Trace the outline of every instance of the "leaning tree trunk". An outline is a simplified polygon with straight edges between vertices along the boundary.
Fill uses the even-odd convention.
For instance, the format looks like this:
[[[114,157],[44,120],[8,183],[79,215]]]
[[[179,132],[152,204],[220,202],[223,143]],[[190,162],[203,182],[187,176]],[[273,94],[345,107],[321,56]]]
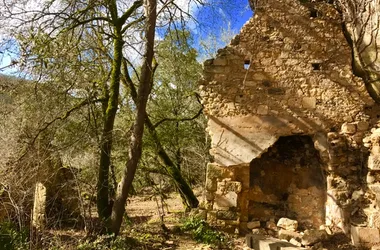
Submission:
[[[144,5],[146,17],[145,38],[145,47],[144,62],[142,68],[139,88],[138,91],[138,97],[136,105],[136,111],[137,111],[132,133],[129,151],[129,160],[127,161],[123,176],[117,188],[117,191],[111,217],[111,230],[115,236],[119,234],[123,216],[125,212],[125,207],[128,194],[132,186],[132,182],[134,178],[136,171],[142,152],[142,141],[144,128],[144,124],[146,116],[146,107],[148,98],[152,88],[151,83],[152,74],[153,72],[152,65],[154,54],[154,43],[156,20],[157,15],[156,10],[157,0],[145,0]]]
[[[198,207],[199,202],[188,183],[183,177],[180,170],[176,165],[171,159],[164,149],[158,137],[154,126],[151,122],[148,116],[146,120],[146,125],[155,142],[157,148],[157,152],[160,158],[163,163],[165,170],[168,174],[174,181],[175,185],[181,196],[183,202],[186,208],[194,208]]]
[[[166,173],[171,177],[174,182],[177,189],[181,196],[184,205],[187,209],[194,208],[198,207],[199,202],[195,195],[193,191],[187,182],[183,177],[179,167],[173,162],[167,153],[162,145],[155,128],[148,116],[146,114],[145,124],[149,132],[152,137],[157,149],[157,153],[159,157],[163,164],[163,167]],[[122,79],[127,88],[129,88],[131,92],[131,96],[136,105],[137,103],[138,95],[135,87],[129,75],[127,67],[124,60],[123,69],[125,78]]]

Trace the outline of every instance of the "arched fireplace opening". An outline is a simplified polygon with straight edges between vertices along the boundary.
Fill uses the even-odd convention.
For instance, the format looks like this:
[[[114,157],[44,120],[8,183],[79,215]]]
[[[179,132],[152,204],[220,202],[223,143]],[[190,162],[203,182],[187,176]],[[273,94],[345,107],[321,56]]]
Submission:
[[[266,221],[272,219],[278,220],[279,218],[284,217],[295,219],[299,222],[301,228],[317,228],[325,222],[326,180],[323,171],[323,164],[310,136],[296,135],[294,136],[280,137],[276,143],[265,153],[259,158],[253,160],[250,164],[250,186],[248,198],[248,215],[250,221],[255,220]]]

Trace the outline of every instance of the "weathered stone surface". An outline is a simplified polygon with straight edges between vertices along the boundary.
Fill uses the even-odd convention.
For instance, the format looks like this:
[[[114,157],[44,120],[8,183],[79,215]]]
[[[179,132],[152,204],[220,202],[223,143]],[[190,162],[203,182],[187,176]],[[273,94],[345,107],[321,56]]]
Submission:
[[[341,132],[345,134],[352,134],[356,133],[356,131],[357,129],[355,124],[349,123],[343,123],[341,127]]]
[[[377,228],[380,229],[380,212],[376,210],[375,211],[371,211],[370,215],[369,216],[368,223],[369,227],[373,228]]]
[[[379,229],[375,228],[361,227],[355,226],[351,226],[351,237],[352,241],[355,246],[368,246],[371,244],[379,243],[380,242],[380,238]]]
[[[302,237],[302,245],[309,246],[326,239],[327,238],[327,234],[325,230],[318,230],[310,229],[312,230],[308,230],[304,231],[304,235]]]
[[[380,170],[380,165],[372,158],[368,161],[369,173],[367,180],[374,188],[369,187],[375,195],[371,194],[369,198],[353,193],[360,185],[362,162],[362,140],[375,118],[372,113],[376,113],[373,101],[365,90],[365,83],[352,73],[351,48],[347,43],[342,31],[342,17],[333,6],[323,1],[312,1],[306,4],[291,0],[259,0],[260,8],[255,9],[255,17],[248,21],[236,39],[227,47],[218,51],[215,59],[205,63],[201,94],[204,111],[208,118],[208,128],[211,138],[211,153],[216,163],[232,170],[229,177],[226,170],[221,170],[221,174],[209,175],[212,181],[206,181],[206,188],[211,194],[207,196],[214,209],[239,211],[245,219],[244,224],[251,218],[259,218],[263,221],[284,216],[293,216],[303,225],[310,225],[315,228],[326,222],[330,225],[341,227],[346,233],[349,228],[349,216],[352,211],[362,212],[361,204],[380,196],[374,184],[380,181],[374,172]],[[273,149],[279,139],[294,135],[314,135],[314,146],[319,152],[314,152],[305,144],[305,153],[282,159]],[[304,178],[312,165],[318,167],[319,173],[328,173],[333,181],[327,181],[328,196],[323,185],[316,183],[322,179],[315,173],[312,178]],[[373,155],[380,154],[380,131],[377,137],[372,135],[363,145],[371,150]],[[274,189],[285,190],[276,192],[266,190],[265,185],[256,184],[273,177],[272,173],[285,178],[275,179],[275,185],[268,185]],[[255,172],[257,159],[266,159],[267,155],[274,160],[266,168]],[[291,162],[292,168],[289,174],[284,171],[279,162]],[[237,166],[248,165],[248,171],[242,177]],[[320,16],[310,19],[310,6],[317,10]],[[315,156],[319,159],[308,165],[304,163]],[[230,177],[230,188],[226,180],[222,186],[218,184]],[[279,149],[288,152],[294,145]],[[299,178],[300,182],[291,182],[292,178]]]
[[[227,220],[234,220],[238,219],[239,216],[237,212],[229,211],[217,211],[216,217],[218,218],[216,219]]]
[[[262,115],[267,115],[269,110],[268,107],[269,106],[263,105],[259,105],[257,109],[257,114]]]
[[[290,231],[296,231],[298,227],[298,221],[287,218],[280,218],[278,222],[277,221],[277,226],[282,229],[284,229]]]
[[[299,241],[301,240],[301,234],[297,232],[293,231],[286,230],[284,229],[280,229],[278,232],[278,236],[280,239],[284,239],[288,241],[293,238]]]
[[[357,123],[357,130],[360,131],[368,131],[369,127],[369,123],[368,122],[360,121],[358,122]]]
[[[237,194],[234,192],[228,192],[228,193],[223,195],[219,194],[215,194],[215,202],[214,204],[216,209],[226,208],[235,207],[237,206]]]
[[[238,117],[228,117],[224,118],[210,117],[208,122],[209,130],[212,131],[211,136],[211,145],[213,149],[209,152],[214,156],[216,163],[226,166],[235,165],[242,163],[247,163],[264,152],[268,148],[277,140],[277,136],[270,133],[263,132],[261,129],[257,129],[254,124],[258,122],[262,123],[262,119],[256,116],[242,116]],[[268,124],[273,124],[280,123],[279,119],[274,119]]]
[[[35,187],[34,200],[33,208],[32,223],[33,227],[34,227],[39,230],[43,230],[45,226],[46,213],[45,208],[46,210],[46,198],[47,194],[46,192],[46,188],[42,183],[38,182]]]
[[[217,58],[213,60],[213,65],[219,66],[223,66],[227,65],[227,60],[224,58]]]
[[[267,221],[265,226],[266,228],[271,230],[276,231],[278,230],[278,228],[276,224],[273,220],[268,220],[270,221]]]
[[[305,249],[296,246],[288,242],[273,238],[260,235],[256,235],[250,234],[246,236],[246,242],[247,246],[256,250],[291,250],[295,249],[299,250],[300,249]]]
[[[314,97],[304,97],[302,100],[302,107],[308,109],[315,109],[316,107],[316,98]]]
[[[368,168],[372,170],[380,170],[380,155],[370,155],[368,158]]]
[[[260,226],[260,221],[251,221],[253,222],[248,222],[247,224],[247,228],[250,229],[259,228]]]
[[[302,245],[299,241],[293,238],[289,240],[290,243],[296,246],[301,247]]]

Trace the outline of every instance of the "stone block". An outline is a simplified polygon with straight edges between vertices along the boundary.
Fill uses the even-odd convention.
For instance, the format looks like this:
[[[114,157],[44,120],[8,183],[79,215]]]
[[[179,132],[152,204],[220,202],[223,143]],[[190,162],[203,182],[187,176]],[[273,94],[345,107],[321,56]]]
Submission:
[[[271,87],[273,88],[268,88],[268,94],[271,95],[284,95],[286,94],[286,90],[283,88],[279,88]]]
[[[227,59],[223,58],[215,58],[213,61],[213,65],[220,66],[226,66],[228,63]]]
[[[214,205],[218,206],[215,208],[225,207],[229,208],[230,207],[237,207],[237,197],[238,195],[234,192],[228,192],[228,193],[223,195],[219,194],[215,194],[215,195]]]
[[[251,87],[252,86],[256,86],[257,84],[257,82],[255,81],[244,81],[244,85],[247,86]]]
[[[214,199],[214,193],[212,192],[206,191],[205,194],[205,199],[208,201],[213,201]]]
[[[284,239],[288,241],[293,238],[293,239],[300,240],[301,240],[301,236],[302,237],[300,233],[293,231],[286,230],[284,229],[280,229],[278,233],[278,238],[280,239]]]
[[[344,134],[352,134],[356,133],[356,131],[357,129],[355,124],[347,123],[343,123],[341,127],[341,132]]]
[[[277,221],[277,225],[279,228],[291,231],[296,231],[298,227],[298,221],[287,218],[280,218],[278,222]]]
[[[207,66],[209,67],[205,67],[205,71],[207,72],[214,73],[228,73],[230,70],[230,68],[223,66]]]
[[[372,244],[378,243],[380,242],[380,238],[379,229],[366,227],[351,226],[351,235],[352,243],[356,246],[369,246]]]
[[[240,193],[242,189],[242,185],[241,182],[235,181],[226,181],[225,187],[225,191],[230,192]]]
[[[376,155],[370,155],[368,158],[368,168],[372,170],[380,170],[380,156]]]
[[[325,230],[316,230],[313,229],[309,230],[305,230],[301,240],[302,240],[302,245],[309,246],[321,241],[325,240],[327,238],[327,234]]]
[[[257,109],[257,114],[262,115],[267,115],[269,111],[269,109],[267,105],[259,105]]]
[[[217,183],[215,179],[210,179],[206,177],[205,189],[209,192],[213,192],[217,191]]]
[[[380,212],[374,211],[367,217],[369,217],[368,222],[369,220],[369,226],[372,228],[378,228],[379,230],[380,226]]]
[[[263,81],[268,80],[268,78],[264,72],[256,72],[252,75],[251,79],[254,81],[259,82]]]
[[[302,107],[308,109],[315,109],[316,107],[316,98],[314,97],[303,97],[302,100]]]
[[[288,242],[277,239],[270,237],[266,237],[262,235],[259,235],[249,234],[247,235],[246,236],[246,242],[247,246],[256,250],[290,250],[297,249],[295,250],[304,249],[306,248],[301,248],[294,245]]]
[[[208,223],[213,225],[216,224],[217,220],[217,215],[216,211],[208,211],[207,216],[207,221]]]
[[[298,247],[301,247],[302,245],[300,242],[293,238],[289,240],[290,243]]]
[[[270,220],[266,222],[266,226],[265,226],[266,228],[271,230],[276,231],[278,230],[278,227],[277,227],[275,222],[271,220]]]
[[[249,229],[253,229],[261,227],[260,226],[260,221],[251,221],[253,222],[248,222],[247,224],[247,228]]]
[[[368,122],[360,121],[358,122],[357,123],[357,130],[360,131],[367,131],[369,128],[369,124]]]
[[[257,235],[265,235],[267,234],[265,229],[261,228],[254,228],[256,229],[252,229],[252,234]]]

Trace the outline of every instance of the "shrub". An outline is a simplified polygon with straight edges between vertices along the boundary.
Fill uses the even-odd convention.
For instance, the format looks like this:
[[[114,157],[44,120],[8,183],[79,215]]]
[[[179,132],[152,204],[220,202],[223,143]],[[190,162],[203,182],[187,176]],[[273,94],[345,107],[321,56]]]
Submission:
[[[1,249],[14,250],[19,250],[28,249],[28,231],[26,230],[19,231],[12,223],[8,222],[4,222],[0,224],[0,245]]]
[[[196,241],[208,244],[218,245],[222,243],[223,242],[225,238],[223,234],[221,232],[217,231],[213,228],[205,221],[199,218],[190,217],[186,219],[185,220],[181,228],[182,231],[190,231],[193,237]]]

